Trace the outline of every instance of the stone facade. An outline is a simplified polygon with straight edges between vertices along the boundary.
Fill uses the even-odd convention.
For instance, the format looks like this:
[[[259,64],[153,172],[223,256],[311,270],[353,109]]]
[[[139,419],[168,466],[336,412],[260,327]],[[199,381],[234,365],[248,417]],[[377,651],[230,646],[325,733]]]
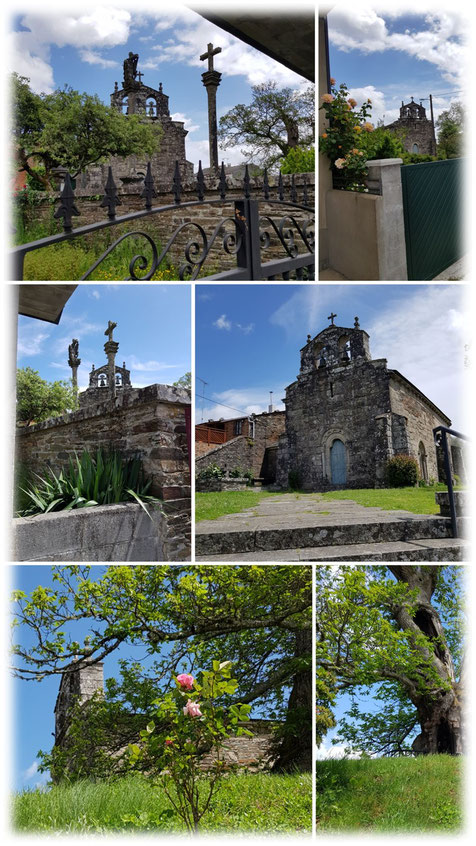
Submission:
[[[143,120],[161,126],[162,132],[158,150],[150,158],[152,175],[157,184],[167,184],[171,182],[177,160],[182,179],[193,178],[193,163],[186,160],[185,141],[187,133],[183,122],[172,120],[169,109],[169,97],[163,92],[162,83],[155,89],[142,83],[141,78],[143,74],[136,71],[138,56],[129,55],[124,64],[124,78],[120,89],[116,81],[110,104],[121,113],[139,115],[143,116]],[[103,191],[104,174],[110,164],[113,168],[114,176],[117,187],[141,184],[146,174],[149,157],[134,154],[125,158],[113,157],[104,165],[90,167],[77,177],[76,183],[78,188],[94,194]]]
[[[67,460],[85,449],[94,452],[100,447],[116,449],[126,457],[139,454],[142,459],[145,474],[153,481],[149,492],[163,500],[167,526],[164,541],[164,560],[190,560],[190,537],[191,491],[187,433],[190,411],[190,392],[180,388],[156,384],[142,389],[135,389],[101,403],[89,403],[74,412],[17,430],[16,440],[17,462],[30,470],[41,474],[47,464],[57,473]]]
[[[288,485],[290,472],[295,476],[294,482],[305,490],[320,491],[334,489],[378,487],[384,485],[386,460],[397,454],[409,454],[419,462],[421,477],[438,479],[437,451],[433,441],[432,429],[439,425],[449,426],[451,421],[416,387],[395,370],[388,369],[386,359],[371,360],[368,334],[361,329],[357,317],[353,328],[330,325],[314,338],[309,337],[301,352],[301,367],[297,380],[287,387],[285,432],[279,442],[277,462],[277,483],[285,489]]]
[[[253,416],[249,418],[241,418],[225,421],[212,421],[209,425],[216,428],[221,425],[224,429],[225,435],[231,438],[224,443],[207,451],[204,455],[196,455],[196,473],[214,463],[228,471],[232,470],[238,467],[244,471],[251,470],[255,479],[262,479],[266,482],[275,482],[273,462],[269,460],[268,454],[276,445],[285,428],[285,413],[281,411],[274,411]],[[208,424],[199,424],[195,429],[199,429]]]
[[[436,155],[436,144],[434,127],[432,121],[426,117],[426,111],[422,104],[418,104],[414,102],[412,97],[410,103],[404,104],[403,101],[400,110],[400,117],[392,123],[383,127],[392,131],[403,131],[405,135],[403,142],[406,151],[410,153],[429,155]]]
[[[108,378],[109,366],[106,364],[96,369],[93,365],[89,375],[89,386],[86,390],[79,393],[79,401],[80,407],[90,403],[104,402],[108,387]],[[123,366],[115,365],[115,386],[117,394],[128,394],[137,389],[133,389],[130,377],[130,372],[123,361]]]

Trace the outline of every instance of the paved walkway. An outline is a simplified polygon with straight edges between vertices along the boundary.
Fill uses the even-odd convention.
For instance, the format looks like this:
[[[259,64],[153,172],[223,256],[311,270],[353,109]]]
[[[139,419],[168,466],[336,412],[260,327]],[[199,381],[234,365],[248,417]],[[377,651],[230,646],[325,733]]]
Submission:
[[[389,522],[426,519],[429,515],[420,515],[401,510],[386,511],[376,507],[365,507],[351,500],[324,500],[317,494],[298,495],[292,494],[281,494],[274,497],[266,497],[254,506],[241,512],[223,516],[213,520],[201,521],[196,524],[196,534],[213,534],[227,532],[265,530],[310,527],[323,527],[334,525],[368,524],[378,522]]]

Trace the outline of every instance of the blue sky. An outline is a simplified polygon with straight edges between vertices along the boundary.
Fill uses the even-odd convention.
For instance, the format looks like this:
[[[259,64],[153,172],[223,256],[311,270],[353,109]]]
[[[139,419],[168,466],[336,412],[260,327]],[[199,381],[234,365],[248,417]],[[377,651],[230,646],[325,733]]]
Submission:
[[[78,382],[80,389],[87,387],[92,363],[96,368],[108,362],[104,352],[105,330],[110,319],[118,324],[113,336],[120,344],[116,359],[120,366],[124,360],[131,373],[131,381],[135,388],[157,383],[171,384],[190,370],[191,294],[189,285],[156,285],[151,283],[146,285],[83,284],[78,286],[66,305],[59,326],[20,315],[18,322],[18,367],[31,367],[49,381],[69,379],[72,371],[67,363],[68,347],[73,337],[79,339],[79,355],[81,362],[78,373]]]
[[[208,66],[198,58],[206,49],[209,42],[222,48],[222,53],[215,57],[215,68],[223,74],[217,97],[218,118],[238,103],[250,103],[252,86],[273,79],[281,86],[290,86],[295,89],[308,85],[306,80],[219,29],[179,2],[115,1],[102,5],[88,1],[72,5],[50,1],[40,6],[27,2],[12,4],[11,31],[7,39],[9,69],[29,78],[34,91],[48,93],[66,84],[81,92],[95,93],[108,105],[115,81],[122,87],[123,62],[130,51],[139,54],[138,70],[144,72],[143,83],[157,89],[162,81],[164,93],[169,96],[169,110],[176,120],[185,120],[187,158],[197,166],[199,158],[208,167],[208,128],[207,95],[200,76]],[[226,162],[234,164],[242,160],[239,147],[220,152]]]
[[[429,93],[433,95],[435,118],[455,100],[465,100],[464,87],[468,72],[468,47],[465,42],[469,28],[468,5],[465,12],[461,4],[415,3],[370,4],[341,2],[334,5],[328,16],[331,75],[338,84],[345,82],[359,105],[370,96],[373,106],[371,120],[375,123],[383,118],[386,125],[398,118],[402,99],[409,103],[411,95],[418,103],[421,97],[429,118]]]
[[[266,283],[261,285],[196,285],[196,376],[208,383],[206,389],[197,377],[196,384],[196,421],[233,417],[267,410],[271,390],[275,407],[282,408],[285,387],[296,379],[300,364],[300,348],[305,345],[308,332],[314,336],[329,324],[327,317],[332,311],[337,312],[336,325],[353,327],[355,315],[359,316],[361,327],[369,333],[372,358],[387,358],[388,366],[399,371],[419,388],[451,418],[455,427],[464,433],[466,426],[466,412],[464,368],[465,346],[470,341],[472,331],[467,306],[465,285],[275,285]]]

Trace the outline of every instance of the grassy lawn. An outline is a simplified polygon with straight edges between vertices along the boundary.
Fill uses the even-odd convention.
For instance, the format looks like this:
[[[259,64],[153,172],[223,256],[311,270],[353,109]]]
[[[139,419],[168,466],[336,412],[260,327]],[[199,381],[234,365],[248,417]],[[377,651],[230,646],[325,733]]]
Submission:
[[[181,821],[175,818],[160,820],[158,815],[171,805],[160,789],[139,776],[131,776],[112,782],[78,782],[72,785],[57,785],[45,792],[33,791],[17,794],[13,801],[13,826],[16,831],[50,831],[103,833],[113,831],[185,831]],[[256,774],[232,775],[224,781],[202,821],[202,829],[210,831],[224,829],[238,831],[309,832],[311,828],[311,774],[279,775],[260,773]]]
[[[352,500],[363,506],[370,507],[379,507],[386,510],[404,510],[420,514],[439,514],[439,508],[435,502],[435,490],[447,490],[446,486],[441,483],[432,487],[416,487],[372,489],[363,489],[336,491],[328,492],[321,495],[324,500]]]
[[[414,487],[390,489],[362,489],[334,491],[320,494],[314,493],[294,492],[295,498],[303,500],[303,508],[307,498],[324,503],[330,500],[352,500],[363,506],[372,507],[379,507],[386,510],[404,510],[419,514],[439,514],[439,509],[435,502],[435,490],[446,490],[446,485],[439,484],[433,487],[424,488]],[[195,511],[196,521],[216,519],[224,515],[242,511],[254,506],[265,497],[276,496],[282,493],[289,495],[291,491],[275,492],[250,489],[243,491],[227,491],[210,493],[198,492],[195,496]]]
[[[317,761],[317,829],[322,832],[331,830],[341,832],[353,830],[389,832],[444,831],[457,831],[463,824],[462,760],[451,756],[439,755],[414,758],[383,758],[377,759]]]

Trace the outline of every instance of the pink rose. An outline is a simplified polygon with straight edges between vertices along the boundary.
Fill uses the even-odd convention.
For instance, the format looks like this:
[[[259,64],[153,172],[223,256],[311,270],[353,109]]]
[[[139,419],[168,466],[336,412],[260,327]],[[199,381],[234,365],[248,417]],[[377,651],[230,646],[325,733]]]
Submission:
[[[176,677],[178,682],[183,689],[188,690],[192,690],[194,683],[194,678],[191,674],[182,673]]]
[[[168,746],[172,746],[174,742],[172,739],[166,739],[165,741],[165,745]]]
[[[183,709],[183,713],[188,716],[195,717],[202,716],[200,709],[199,703],[193,701],[189,699],[186,705]]]

